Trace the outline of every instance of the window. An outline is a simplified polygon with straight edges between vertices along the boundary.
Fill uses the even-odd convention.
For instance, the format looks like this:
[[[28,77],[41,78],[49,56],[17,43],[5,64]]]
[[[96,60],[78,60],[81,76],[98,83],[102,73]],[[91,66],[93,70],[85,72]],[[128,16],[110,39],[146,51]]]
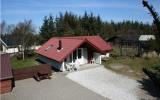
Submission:
[[[75,61],[77,57],[76,49],[73,53],[73,62],[75,62]]]
[[[82,49],[78,49],[78,58],[81,58],[82,56]]]
[[[64,61],[65,61],[66,63],[67,59],[66,57]]]
[[[70,62],[72,62],[72,54],[70,54],[69,59]]]

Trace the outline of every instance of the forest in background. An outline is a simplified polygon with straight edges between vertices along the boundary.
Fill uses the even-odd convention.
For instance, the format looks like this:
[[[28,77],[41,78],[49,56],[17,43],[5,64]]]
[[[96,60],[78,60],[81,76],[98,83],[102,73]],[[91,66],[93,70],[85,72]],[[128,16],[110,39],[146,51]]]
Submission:
[[[71,36],[90,35],[99,35],[105,39],[113,36],[122,34],[131,35],[151,34],[156,34],[157,32],[156,28],[154,24],[144,23],[142,22],[125,20],[121,22],[116,22],[112,21],[108,22],[109,21],[103,21],[100,16],[96,16],[92,13],[88,13],[86,12],[82,15],[84,16],[79,16],[70,12],[65,12],[64,14],[60,13],[59,12],[59,16],[55,17],[53,15],[49,15],[44,17],[42,25],[39,30],[39,32],[36,32],[32,22],[31,20],[26,20],[15,25],[7,25],[5,21],[4,20],[1,24],[1,38],[4,40],[12,40],[16,42],[16,40],[18,45],[19,41],[24,41],[26,40],[22,40],[22,35],[32,38],[30,42],[27,44],[41,44],[45,42],[52,37],[67,36]]]
[[[79,16],[74,14],[70,12],[66,12],[65,14],[60,13],[59,16],[54,18],[52,15],[46,16],[44,17],[42,26],[41,26],[39,34],[41,38],[41,41],[42,43],[48,39],[53,36],[70,36],[89,35],[99,35],[105,39],[110,37],[114,35],[125,34],[131,35],[150,34],[155,34],[156,32],[155,25],[141,22],[135,21],[130,21],[128,20],[120,22],[114,22],[113,20],[109,22],[107,21],[102,21],[101,17],[100,16],[96,16],[92,13],[89,13],[85,12],[83,16]],[[46,38],[43,38],[44,37]]]

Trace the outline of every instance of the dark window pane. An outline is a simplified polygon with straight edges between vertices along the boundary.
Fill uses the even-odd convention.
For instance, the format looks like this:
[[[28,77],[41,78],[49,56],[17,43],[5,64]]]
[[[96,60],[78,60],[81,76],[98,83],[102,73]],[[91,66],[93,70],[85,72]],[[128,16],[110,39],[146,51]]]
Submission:
[[[73,57],[73,61],[74,63],[77,56],[76,50],[75,52],[74,50]]]
[[[69,61],[72,62],[72,54],[70,54]]]
[[[78,58],[82,58],[80,57],[82,56],[81,49],[78,49]]]

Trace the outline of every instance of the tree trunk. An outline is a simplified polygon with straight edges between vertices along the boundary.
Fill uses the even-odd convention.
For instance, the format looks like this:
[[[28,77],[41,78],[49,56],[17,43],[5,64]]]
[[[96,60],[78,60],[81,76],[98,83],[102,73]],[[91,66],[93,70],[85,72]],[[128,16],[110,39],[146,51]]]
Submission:
[[[22,54],[23,61],[25,58],[24,55],[25,57],[24,52],[24,46],[21,46]]]
[[[22,53],[23,59],[24,61],[24,49]]]

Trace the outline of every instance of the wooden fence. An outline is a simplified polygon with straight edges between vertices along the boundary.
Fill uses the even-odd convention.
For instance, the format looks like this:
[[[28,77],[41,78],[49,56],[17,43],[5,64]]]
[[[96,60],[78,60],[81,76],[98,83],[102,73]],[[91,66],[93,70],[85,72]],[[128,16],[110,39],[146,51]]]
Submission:
[[[42,65],[38,65],[24,68],[18,69],[14,69],[13,71],[14,79],[16,80],[20,80],[29,78],[33,78],[36,72],[39,71],[43,72],[47,71],[50,75],[52,74],[52,70],[50,65],[46,64],[40,64]]]

